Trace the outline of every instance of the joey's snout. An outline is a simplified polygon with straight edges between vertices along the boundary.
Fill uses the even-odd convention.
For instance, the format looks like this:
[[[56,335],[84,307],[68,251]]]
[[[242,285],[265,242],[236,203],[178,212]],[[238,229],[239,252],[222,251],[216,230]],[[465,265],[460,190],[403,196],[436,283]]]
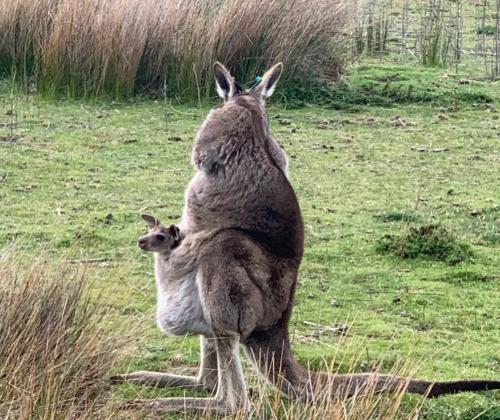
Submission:
[[[149,242],[147,237],[140,237],[138,241],[138,247],[143,250],[149,250],[148,243]]]
[[[172,250],[179,242],[179,237],[174,235],[168,231],[166,229],[150,232],[146,235],[139,238],[138,241],[138,247],[143,250],[146,251],[156,252],[164,254],[169,254]]]

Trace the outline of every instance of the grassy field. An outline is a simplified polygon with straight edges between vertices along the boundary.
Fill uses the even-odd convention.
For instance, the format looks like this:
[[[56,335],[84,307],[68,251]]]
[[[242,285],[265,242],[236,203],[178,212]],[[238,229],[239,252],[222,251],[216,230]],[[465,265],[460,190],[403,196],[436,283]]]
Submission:
[[[301,363],[316,367],[334,358],[339,371],[365,371],[379,365],[385,371],[404,360],[418,369],[416,375],[425,379],[500,378],[500,258],[499,115],[500,84],[456,77],[442,70],[367,64],[352,68],[346,83],[327,96],[323,107],[307,106],[294,110],[270,106],[271,130],[290,156],[290,177],[298,195],[305,221],[306,247],[291,327],[294,350]],[[183,191],[193,172],[189,160],[194,134],[209,108],[172,107],[162,101],[98,102],[50,101],[16,92],[7,80],[0,87],[0,249],[14,248],[16,258],[27,264],[42,253],[49,266],[62,260],[96,259],[87,265],[95,289],[101,293],[100,304],[109,333],[130,336],[129,345],[122,351],[120,371],[142,369],[187,371],[194,369],[199,358],[197,338],[165,338],[155,326],[155,290],[151,255],[140,252],[134,242],[146,229],[139,215],[148,211],[166,222],[179,220],[183,203]],[[459,263],[423,257],[408,259],[379,251],[381,239],[389,235],[404,236],[414,228],[439,223],[457,243],[470,246],[471,256]],[[422,413],[427,418],[500,418],[500,393],[494,392],[444,397],[424,402]],[[179,392],[120,385],[114,389],[113,399],[175,394]],[[343,337],[327,327],[340,325],[348,333]]]

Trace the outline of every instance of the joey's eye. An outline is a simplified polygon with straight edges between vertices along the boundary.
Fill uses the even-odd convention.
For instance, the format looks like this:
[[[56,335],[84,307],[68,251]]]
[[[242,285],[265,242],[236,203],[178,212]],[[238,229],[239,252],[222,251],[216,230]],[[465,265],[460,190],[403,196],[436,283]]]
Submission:
[[[159,234],[156,236],[157,240],[161,242],[165,240],[166,236],[165,238],[165,235],[161,234]]]

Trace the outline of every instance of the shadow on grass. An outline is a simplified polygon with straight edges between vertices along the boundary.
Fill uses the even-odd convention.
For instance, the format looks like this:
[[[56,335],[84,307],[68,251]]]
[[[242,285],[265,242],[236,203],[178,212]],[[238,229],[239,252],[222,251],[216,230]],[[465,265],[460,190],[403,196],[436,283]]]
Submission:
[[[415,223],[420,221],[421,219],[419,216],[412,212],[404,211],[389,211],[375,215],[374,214],[374,218],[382,222],[398,222]]]

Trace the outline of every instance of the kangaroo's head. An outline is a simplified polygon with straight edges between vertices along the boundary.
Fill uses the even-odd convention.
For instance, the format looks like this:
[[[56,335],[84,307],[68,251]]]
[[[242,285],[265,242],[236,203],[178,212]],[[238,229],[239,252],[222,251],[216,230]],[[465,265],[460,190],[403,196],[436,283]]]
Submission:
[[[264,120],[265,130],[267,133],[268,120],[267,113],[265,109],[265,100],[272,95],[282,73],[283,67],[283,63],[277,63],[264,74],[259,82],[251,88],[247,90],[242,89],[235,81],[234,77],[230,73],[221,63],[216,62],[214,68],[216,87],[217,93],[224,101],[223,107],[236,103],[249,109],[255,113],[260,114]]]
[[[173,249],[177,247],[182,240],[180,231],[178,226],[174,225],[167,227],[163,226],[159,220],[155,217],[147,214],[143,214],[142,217],[148,225],[149,233],[139,238],[138,245],[142,250],[160,253],[165,255],[169,255]]]

